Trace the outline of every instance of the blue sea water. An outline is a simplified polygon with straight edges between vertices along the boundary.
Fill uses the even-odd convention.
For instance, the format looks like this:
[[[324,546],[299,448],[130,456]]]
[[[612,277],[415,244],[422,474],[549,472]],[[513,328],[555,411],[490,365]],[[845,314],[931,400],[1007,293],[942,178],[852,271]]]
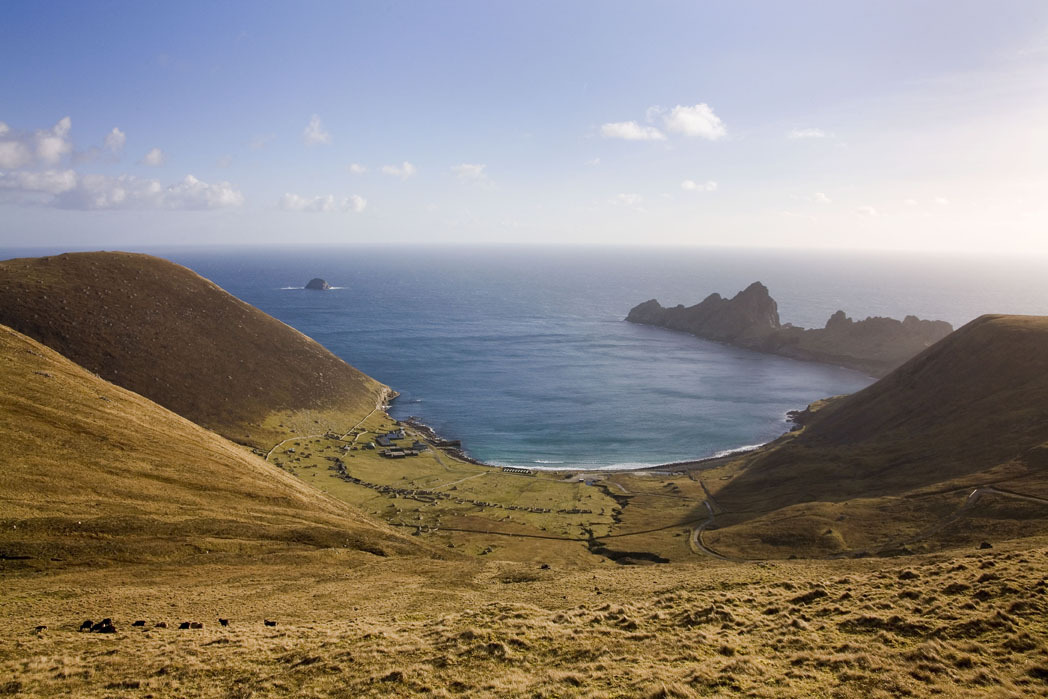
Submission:
[[[395,417],[418,416],[448,438],[460,438],[472,456],[496,464],[567,468],[633,467],[699,458],[773,439],[788,428],[784,414],[822,397],[858,391],[873,381],[859,372],[746,351],[675,332],[623,322],[631,306],[653,297],[666,304],[695,303],[714,291],[730,297],[756,279],[765,283],[778,303],[782,321],[819,328],[837,308],[852,317],[915,315],[949,321],[957,326],[985,312],[1048,314],[1048,281],[1037,261],[708,249],[662,249],[346,247],[336,248],[145,250],[188,266],[240,298],[313,337],[342,358],[401,393],[391,410]],[[323,293],[301,289],[312,277],[322,277],[337,288]],[[6,257],[55,251],[0,251]]]

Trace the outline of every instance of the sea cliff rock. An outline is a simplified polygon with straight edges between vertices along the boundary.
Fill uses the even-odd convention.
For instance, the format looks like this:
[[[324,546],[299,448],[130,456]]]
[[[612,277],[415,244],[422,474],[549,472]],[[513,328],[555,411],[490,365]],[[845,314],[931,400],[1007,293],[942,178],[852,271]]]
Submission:
[[[702,338],[803,360],[826,362],[862,371],[875,376],[882,376],[953,331],[952,325],[943,321],[921,320],[911,315],[900,321],[892,318],[872,317],[856,322],[840,310],[830,317],[822,329],[806,329],[780,323],[777,304],[762,283],[755,282],[731,299],[725,299],[715,292],[695,306],[663,307],[656,299],[649,300],[631,309],[626,320],[690,333]]]
[[[329,284],[324,280],[320,278],[314,278],[309,281],[304,288],[311,290],[327,290],[331,288]]]

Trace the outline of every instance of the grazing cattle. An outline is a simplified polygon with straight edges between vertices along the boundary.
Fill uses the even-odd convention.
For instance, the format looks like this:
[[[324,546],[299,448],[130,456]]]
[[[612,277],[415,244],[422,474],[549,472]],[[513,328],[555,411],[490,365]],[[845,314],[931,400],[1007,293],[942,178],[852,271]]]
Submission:
[[[186,630],[190,628],[190,622],[186,621],[187,622],[181,622],[179,626],[179,630]]]
[[[264,625],[268,627],[275,627],[277,624],[277,622],[266,619],[264,621]]]
[[[144,620],[137,620],[131,625],[134,627],[144,627],[146,623]]]
[[[91,633],[116,633],[116,627],[113,626],[113,620],[107,616],[96,624],[92,625],[90,629]]]
[[[90,632],[95,633],[115,633],[116,630],[110,618],[106,618],[90,627]]]
[[[201,629],[203,628],[203,624],[199,622],[191,622],[190,624],[190,628],[193,629]]]
[[[229,624],[229,619],[219,618],[219,622],[223,627],[227,627]]]
[[[89,619],[83,622],[79,628],[79,631],[83,632],[84,631],[90,631],[95,622]]]
[[[155,628],[167,628],[167,624],[164,622],[158,622],[155,626]]]

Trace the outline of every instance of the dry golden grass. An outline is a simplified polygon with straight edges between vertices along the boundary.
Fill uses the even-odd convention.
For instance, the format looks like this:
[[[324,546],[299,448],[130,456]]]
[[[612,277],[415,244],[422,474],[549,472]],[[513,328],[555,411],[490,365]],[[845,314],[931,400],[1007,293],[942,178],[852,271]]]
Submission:
[[[46,347],[4,326],[0,326],[0,469],[0,573],[21,567],[44,568],[55,565],[174,559],[339,547],[376,552],[418,551],[420,545],[338,501],[325,496],[242,448],[139,396],[100,379]]]
[[[1003,545],[991,550],[884,560],[687,565],[537,570],[535,565],[426,561],[415,558],[341,559],[333,552],[268,557],[248,565],[139,566],[6,577],[0,624],[0,690],[32,696],[390,696],[824,696],[857,697],[924,696],[1048,696],[1048,543],[1044,539]],[[109,635],[77,633],[81,620],[112,616],[118,633]],[[179,632],[175,626],[181,620],[201,621],[204,629]],[[137,618],[148,622],[144,630],[129,626]],[[219,627],[217,617],[231,618],[230,627]]]
[[[359,420],[380,402],[386,388],[342,361],[313,340],[238,299],[188,269],[162,259],[139,254],[102,252],[0,261],[0,322],[49,346],[84,367],[234,441],[266,449],[296,430],[308,434]],[[309,410],[308,421],[297,414]]]

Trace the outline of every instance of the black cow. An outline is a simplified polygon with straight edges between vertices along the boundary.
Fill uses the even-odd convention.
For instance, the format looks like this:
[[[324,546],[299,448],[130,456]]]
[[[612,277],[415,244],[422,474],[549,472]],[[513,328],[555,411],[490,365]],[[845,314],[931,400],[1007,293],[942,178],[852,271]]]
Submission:
[[[190,622],[186,621],[185,622],[181,622],[179,626],[179,630],[186,630],[190,628]]]
[[[266,619],[264,621],[264,625],[268,627],[275,627],[277,624],[277,622]]]
[[[79,631],[83,632],[86,631],[90,631],[94,623],[91,619],[87,619],[79,626]]]
[[[146,623],[144,620],[137,620],[131,625],[134,627],[144,627]]]
[[[229,619],[219,618],[219,622],[223,627],[227,627],[229,624]]]
[[[115,633],[116,630],[110,618],[106,618],[90,627],[90,632],[95,633]]]

